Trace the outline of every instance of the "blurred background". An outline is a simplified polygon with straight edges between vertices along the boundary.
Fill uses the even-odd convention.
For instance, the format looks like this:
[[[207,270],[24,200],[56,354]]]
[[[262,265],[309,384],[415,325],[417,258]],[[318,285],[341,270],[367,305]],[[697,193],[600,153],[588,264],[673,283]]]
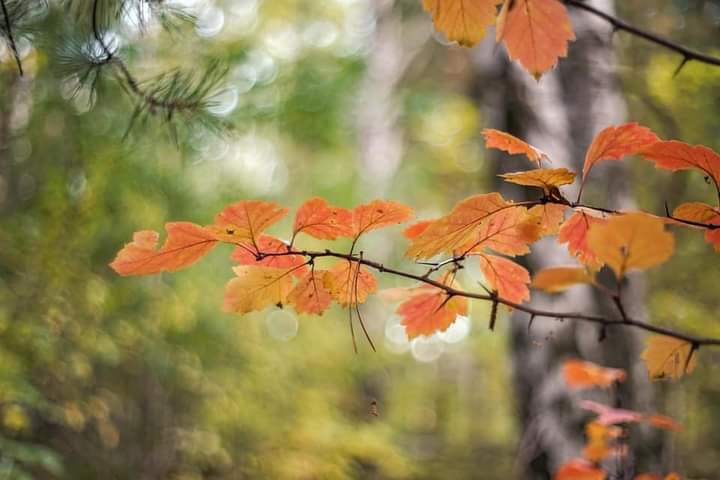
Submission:
[[[187,220],[206,225],[225,204],[244,199],[268,199],[293,208],[314,194],[346,208],[379,197],[405,202],[424,218],[440,215],[468,195],[498,190],[497,172],[528,167],[484,149],[480,130],[488,126],[513,131],[548,153],[556,166],[569,165],[577,171],[593,135],[608,125],[632,119],[650,127],[661,136],[720,148],[720,69],[691,62],[674,78],[680,57],[620,32],[612,36],[606,24],[572,11],[578,38],[559,68],[537,82],[508,61],[504,48],[489,41],[468,50],[450,44],[433,31],[430,19],[416,0],[184,0],[171,3],[196,20],[175,17],[165,29],[160,2],[145,2],[103,25],[103,37],[141,81],[178,68],[192,72],[228,68],[198,110],[169,119],[141,107],[110,72],[100,75],[75,57],[103,58],[90,32],[92,1],[44,2],[30,12],[16,38],[26,75],[19,77],[8,43],[0,41],[0,479],[376,479],[549,478],[559,461],[579,453],[586,413],[575,408],[577,394],[568,393],[558,378],[559,361],[573,355],[629,370],[630,378],[622,392],[587,398],[668,414],[686,426],[671,437],[638,430],[633,454],[639,466],[660,473],[675,469],[690,478],[717,478],[720,471],[720,353],[703,349],[699,369],[679,383],[650,385],[638,355],[642,338],[620,331],[598,345],[597,332],[548,321],[527,331],[527,320],[502,313],[495,333],[487,330],[489,306],[478,302],[445,333],[407,342],[392,304],[375,296],[362,309],[378,353],[362,342],[354,354],[345,312],[335,308],[321,317],[304,317],[278,308],[239,317],[221,313],[223,285],[232,277],[229,247],[221,247],[189,271],[138,278],[120,278],[107,265],[136,229],[161,229],[166,221]],[[668,264],[630,282],[635,312],[655,323],[706,335],[720,335],[717,255],[697,231],[678,231],[678,252]],[[715,201],[715,195],[699,174],[661,172],[635,159],[596,170],[586,200],[660,212],[683,201]],[[720,55],[720,2],[716,0],[657,0],[653,2],[617,2],[617,16],[710,54]],[[405,245],[397,228],[368,235],[361,249],[385,264],[415,268],[402,258]],[[599,310],[605,307],[584,290],[555,300],[532,294],[539,303]],[[545,243],[527,262],[532,268],[559,258]],[[469,264],[461,283],[470,288],[482,279],[476,265]],[[289,234],[289,218],[270,230],[282,238]],[[407,285],[393,278],[383,278],[383,287]],[[597,1],[596,7],[612,12],[612,1]],[[523,192],[503,189],[506,196],[520,200]]]

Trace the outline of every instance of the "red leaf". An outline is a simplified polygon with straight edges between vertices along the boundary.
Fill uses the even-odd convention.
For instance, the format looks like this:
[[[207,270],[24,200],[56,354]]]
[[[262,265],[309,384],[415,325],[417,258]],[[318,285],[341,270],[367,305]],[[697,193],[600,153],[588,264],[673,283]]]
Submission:
[[[480,258],[480,269],[491,288],[497,291],[500,298],[519,304],[530,298],[530,293],[528,287],[530,280],[530,276],[527,270],[520,265],[508,259],[491,255],[482,255]]]
[[[643,149],[648,147],[659,141],[658,137],[649,129],[636,123],[627,123],[616,126],[611,126],[601,131],[593,140],[586,154],[583,170],[583,177],[585,178],[594,165],[604,160],[620,160],[625,156],[637,153]]]
[[[366,232],[385,227],[405,222],[412,218],[413,214],[410,208],[397,202],[380,200],[375,200],[370,203],[358,206],[353,211],[353,235],[357,237]]]
[[[231,243],[247,243],[256,244],[261,233],[279,220],[287,213],[287,209],[271,202],[252,200],[246,200],[229,205],[223,211],[216,215],[215,220],[216,225],[209,227],[216,235],[218,239]]]
[[[568,243],[568,249],[570,253],[587,266],[593,269],[599,269],[602,264],[601,262],[588,246],[587,236],[591,225],[602,224],[607,220],[592,216],[588,212],[580,211],[576,211],[564,222],[559,231],[558,238],[558,243]]]
[[[647,160],[654,162],[657,168],[666,169],[673,171],[695,169],[702,171],[713,180],[717,191],[720,193],[720,155],[709,148],[701,145],[691,145],[674,140],[657,142],[641,152],[641,155]]]
[[[339,237],[348,237],[353,235],[352,224],[352,212],[347,209],[329,206],[325,200],[321,198],[314,198],[307,201],[298,209],[295,220],[292,234],[296,235],[302,232],[319,239],[328,240],[334,240]]]
[[[231,256],[232,259],[243,265],[255,265],[276,268],[290,269],[294,267],[293,274],[297,276],[302,276],[307,270],[305,258],[300,255],[292,255],[272,256],[266,257],[258,261],[256,256],[257,250],[252,244],[244,243],[235,248]],[[257,242],[257,249],[263,253],[281,253],[286,254],[288,251],[288,245],[282,241],[274,237],[267,235],[262,235]]]
[[[592,463],[584,459],[572,459],[562,465],[555,475],[554,480],[604,480],[606,477],[606,471],[597,467]]]
[[[135,233],[132,242],[125,245],[119,252],[110,266],[120,275],[141,275],[152,274],[167,271],[175,271],[191,265],[207,253],[217,244],[218,240],[214,234],[201,226],[188,222],[172,222],[165,225],[167,236],[165,243],[160,249],[156,251],[159,234],[154,231],[140,231]]]
[[[518,59],[522,66],[537,79],[544,73],[554,67],[557,63],[559,58],[567,55],[568,42],[576,39],[574,34],[567,11],[563,4],[557,0],[506,0],[498,17],[496,29],[496,38],[498,42],[504,41],[511,60]]]
[[[401,317],[408,339],[423,335],[429,336],[437,332],[445,331],[456,319],[458,315],[467,315],[467,298],[455,296],[450,298],[443,289],[428,285],[423,285],[415,290],[412,296],[399,306],[396,312]],[[448,273],[440,282],[446,285],[456,286],[453,280]]]

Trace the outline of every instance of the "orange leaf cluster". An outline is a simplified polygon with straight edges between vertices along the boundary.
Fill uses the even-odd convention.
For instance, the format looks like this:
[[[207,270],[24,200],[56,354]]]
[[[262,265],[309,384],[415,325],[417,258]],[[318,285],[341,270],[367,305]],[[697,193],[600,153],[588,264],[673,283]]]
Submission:
[[[436,29],[444,34],[450,40],[467,47],[475,46],[484,36],[487,28],[496,21],[496,41],[505,43],[510,59],[519,61],[521,65],[537,79],[557,64],[559,58],[567,55],[568,43],[576,39],[566,9],[561,0],[423,0],[423,6],[431,15]],[[496,7],[499,3],[503,3],[499,14]]]

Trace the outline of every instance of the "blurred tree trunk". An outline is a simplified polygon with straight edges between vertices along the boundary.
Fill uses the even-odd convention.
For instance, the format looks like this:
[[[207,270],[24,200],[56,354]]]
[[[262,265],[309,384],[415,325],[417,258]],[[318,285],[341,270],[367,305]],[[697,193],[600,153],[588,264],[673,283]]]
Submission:
[[[473,92],[485,116],[487,126],[509,131],[550,154],[553,168],[564,167],[581,173],[585,152],[594,135],[607,126],[625,121],[626,108],[615,69],[616,62],[611,40],[611,27],[605,22],[582,12],[570,11],[577,38],[571,46],[568,58],[561,60],[558,68],[546,74],[538,83],[517,65],[508,63],[503,49],[488,41],[475,50]],[[522,436],[517,455],[516,476],[530,479],[550,479],[558,466],[571,457],[579,456],[584,443],[583,428],[589,414],[578,409],[576,395],[567,391],[561,373],[562,361],[570,357],[586,358],[601,364],[626,369],[630,376],[614,400],[615,406],[646,409],[650,393],[646,372],[636,361],[639,355],[638,335],[625,329],[612,329],[602,332],[594,325],[540,319],[529,328],[527,314],[514,313],[511,320],[511,345],[515,393]],[[592,203],[620,208],[633,206],[628,170],[622,163],[612,162],[609,166],[595,170],[584,198]],[[551,297],[532,291],[532,302],[535,307],[562,311],[581,311],[617,315],[614,305],[590,289],[575,288],[570,293]],[[550,237],[538,243],[533,254],[526,259],[531,272],[550,265],[574,263],[563,246]],[[659,460],[648,453],[660,451],[657,441],[646,437],[633,450],[635,455],[612,467],[625,472],[623,479],[640,463],[651,468]],[[635,277],[624,286],[629,314],[639,318],[643,318],[643,279]],[[497,154],[498,173],[530,168],[526,160]],[[517,200],[528,192],[503,186],[504,192]],[[597,0],[590,3],[605,11],[612,11],[612,1]],[[565,189],[569,199],[576,199],[577,189]],[[603,395],[596,399],[607,403],[607,396]]]

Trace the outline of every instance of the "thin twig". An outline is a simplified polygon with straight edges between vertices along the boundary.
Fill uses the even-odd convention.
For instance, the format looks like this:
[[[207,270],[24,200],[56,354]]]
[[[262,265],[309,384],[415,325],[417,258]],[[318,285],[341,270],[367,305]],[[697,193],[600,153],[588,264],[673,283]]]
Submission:
[[[611,24],[614,30],[624,31],[632,35],[639,37],[682,55],[683,59],[680,65],[675,72],[675,76],[690,61],[695,61],[709,65],[720,66],[720,58],[694,50],[651,32],[639,28],[594,7],[581,0],[563,0],[565,4],[590,13],[606,21]]]

